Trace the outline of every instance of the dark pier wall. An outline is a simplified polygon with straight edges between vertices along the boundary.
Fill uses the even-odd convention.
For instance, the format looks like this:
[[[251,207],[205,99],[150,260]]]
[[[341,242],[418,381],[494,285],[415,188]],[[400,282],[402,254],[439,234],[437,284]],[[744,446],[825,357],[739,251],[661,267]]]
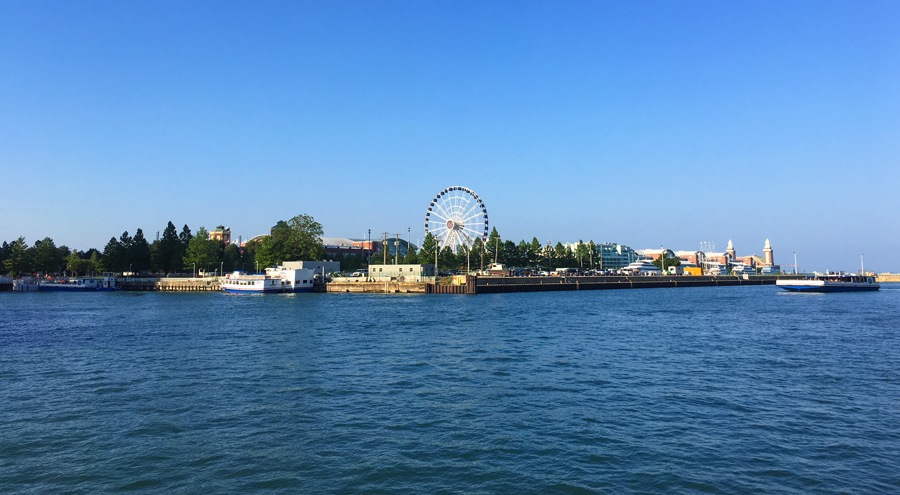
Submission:
[[[466,285],[439,285],[429,284],[426,289],[427,293],[446,294],[472,294],[526,292],[629,289],[650,288],[676,288],[722,286],[771,285],[775,283],[776,277],[751,277],[747,279],[734,277],[684,276],[632,277],[615,276],[599,277],[490,277],[468,277]]]

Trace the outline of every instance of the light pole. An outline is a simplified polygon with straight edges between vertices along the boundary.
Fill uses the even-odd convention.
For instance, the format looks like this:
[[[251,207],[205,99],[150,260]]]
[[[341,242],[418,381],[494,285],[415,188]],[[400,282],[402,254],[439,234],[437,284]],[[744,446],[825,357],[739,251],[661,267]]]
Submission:
[[[661,244],[660,261],[661,269],[663,273],[664,276],[665,274],[665,254],[663,248]]]
[[[193,274],[192,278],[196,278],[196,262],[192,262],[193,268]]]

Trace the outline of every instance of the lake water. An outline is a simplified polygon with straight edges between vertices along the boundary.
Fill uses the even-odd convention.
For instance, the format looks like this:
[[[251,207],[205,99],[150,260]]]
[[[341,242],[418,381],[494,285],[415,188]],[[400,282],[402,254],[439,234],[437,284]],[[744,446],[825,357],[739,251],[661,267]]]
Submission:
[[[0,293],[0,493],[565,493],[900,493],[900,286],[887,284],[877,293],[812,295],[781,292],[773,286],[504,294],[471,296],[314,294],[254,296],[147,293]]]

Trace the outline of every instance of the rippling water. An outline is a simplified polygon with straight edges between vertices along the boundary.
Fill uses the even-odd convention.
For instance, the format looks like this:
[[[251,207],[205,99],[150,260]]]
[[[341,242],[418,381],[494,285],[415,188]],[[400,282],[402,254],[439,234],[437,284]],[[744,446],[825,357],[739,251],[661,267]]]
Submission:
[[[783,293],[772,286],[456,296],[323,294],[229,296],[222,294],[99,293],[0,293],[0,493],[255,493],[900,493],[900,287],[888,284],[879,293],[811,295]]]

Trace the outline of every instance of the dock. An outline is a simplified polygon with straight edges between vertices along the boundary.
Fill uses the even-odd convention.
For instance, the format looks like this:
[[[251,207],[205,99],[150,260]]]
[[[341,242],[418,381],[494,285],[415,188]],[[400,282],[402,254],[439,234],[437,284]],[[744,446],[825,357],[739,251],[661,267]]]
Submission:
[[[753,276],[744,278],[732,276],[604,276],[548,277],[502,277],[496,276],[478,277],[468,276],[464,285],[441,285],[429,284],[426,293],[447,294],[477,294],[500,293],[593,290],[608,290],[657,288],[721,287],[759,285],[775,285],[776,276]]]
[[[363,279],[335,281],[315,286],[315,292],[344,293],[419,294],[448,294],[469,295],[503,293],[593,290],[610,290],[656,288],[725,287],[736,286],[773,285],[778,278],[796,278],[798,276],[751,276],[747,277],[725,276],[583,276],[561,277],[551,276],[533,277],[481,276],[467,276],[457,278],[457,283],[451,284],[447,278],[439,282],[391,280],[376,281]],[[221,290],[221,277],[202,277],[198,278],[184,277],[119,277],[116,282],[118,288],[125,291],[194,292],[216,292]]]

